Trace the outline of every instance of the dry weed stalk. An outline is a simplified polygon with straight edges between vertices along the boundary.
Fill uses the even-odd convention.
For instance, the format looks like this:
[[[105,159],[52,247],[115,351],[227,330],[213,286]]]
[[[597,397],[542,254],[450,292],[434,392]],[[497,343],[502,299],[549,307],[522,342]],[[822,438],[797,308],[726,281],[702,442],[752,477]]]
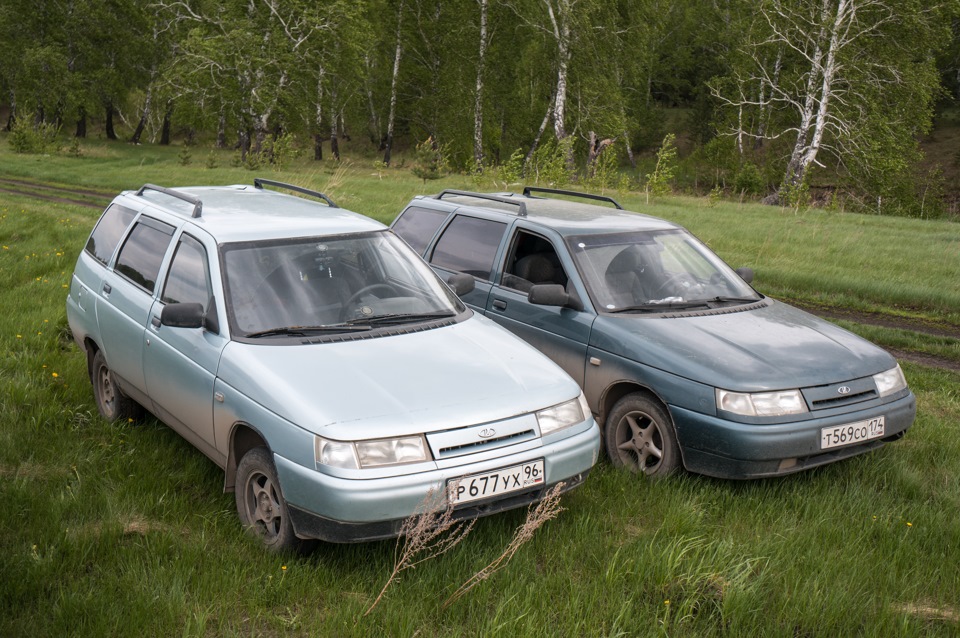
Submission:
[[[500,556],[470,578],[462,585],[444,602],[443,607],[447,608],[466,594],[474,587],[491,576],[507,564],[520,548],[533,537],[534,533],[546,522],[555,518],[564,509],[559,505],[561,493],[565,484],[562,481],[549,490],[541,501],[534,506],[530,505],[526,519],[517,529],[511,542]]]
[[[364,614],[368,615],[380,601],[388,588],[397,578],[401,571],[414,568],[421,563],[441,555],[460,543],[473,528],[475,520],[457,522],[453,517],[453,499],[448,497],[440,501],[441,495],[448,496],[451,490],[457,490],[457,483],[450,483],[447,493],[431,489],[417,508],[417,512],[402,523],[395,553],[395,564],[392,572],[379,594]]]

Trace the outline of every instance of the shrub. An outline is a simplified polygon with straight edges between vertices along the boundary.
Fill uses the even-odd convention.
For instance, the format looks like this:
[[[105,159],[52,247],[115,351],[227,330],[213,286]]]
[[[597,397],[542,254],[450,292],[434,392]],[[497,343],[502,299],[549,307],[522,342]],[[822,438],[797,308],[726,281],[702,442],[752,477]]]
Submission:
[[[58,142],[59,128],[52,123],[42,122],[35,125],[30,122],[34,119],[32,115],[16,117],[9,138],[9,142],[13,151],[19,154],[42,154],[52,150],[57,150]]]
[[[734,190],[738,193],[746,193],[752,195],[760,195],[766,190],[766,184],[760,170],[756,165],[750,162],[745,162],[741,167],[736,176],[734,182]]]

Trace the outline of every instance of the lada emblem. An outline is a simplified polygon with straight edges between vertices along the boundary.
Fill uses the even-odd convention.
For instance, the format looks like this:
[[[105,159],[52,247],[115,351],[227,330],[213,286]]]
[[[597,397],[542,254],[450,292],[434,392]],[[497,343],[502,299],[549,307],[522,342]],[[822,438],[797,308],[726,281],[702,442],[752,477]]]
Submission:
[[[496,431],[492,428],[485,428],[480,430],[478,434],[481,438],[489,438],[495,435]]]
[[[847,386],[840,386],[838,389],[838,393],[842,395],[845,395],[850,393],[851,392],[851,388]]]

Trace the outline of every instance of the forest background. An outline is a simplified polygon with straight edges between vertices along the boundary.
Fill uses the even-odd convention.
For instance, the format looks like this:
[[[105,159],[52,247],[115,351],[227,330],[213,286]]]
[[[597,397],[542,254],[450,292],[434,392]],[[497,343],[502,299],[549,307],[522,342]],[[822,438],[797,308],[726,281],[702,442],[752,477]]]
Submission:
[[[848,210],[922,217],[960,218],[960,127],[951,126],[960,96],[960,3],[955,0],[619,0],[74,0],[64,1],[0,0],[0,111],[17,152],[81,151],[88,135],[139,143],[182,144],[185,163],[201,147],[236,148],[235,164],[255,169],[302,153],[339,161],[342,147],[383,167],[410,160],[425,180],[449,170],[500,175],[506,184],[535,172],[539,183],[585,182],[594,187],[751,197],[785,205],[816,204]]]

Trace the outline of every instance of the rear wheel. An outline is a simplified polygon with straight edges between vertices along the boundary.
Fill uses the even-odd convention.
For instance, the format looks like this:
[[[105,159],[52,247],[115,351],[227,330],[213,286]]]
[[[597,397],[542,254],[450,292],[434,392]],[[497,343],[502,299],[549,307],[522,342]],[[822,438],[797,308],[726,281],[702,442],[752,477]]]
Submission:
[[[91,370],[91,378],[96,403],[101,416],[109,421],[126,420],[135,419],[141,417],[142,409],[135,401],[124,394],[116,382],[113,374],[107,365],[101,351],[97,351],[93,359]]]
[[[265,546],[272,551],[281,552],[305,551],[310,544],[296,537],[287,506],[283,498],[273,461],[270,453],[264,446],[250,449],[242,458],[237,468],[237,478],[235,495],[238,514],[243,525],[261,539]]]
[[[665,407],[658,401],[643,393],[633,393],[622,398],[615,404],[606,421],[604,436],[607,454],[615,466],[627,468],[634,472],[640,472],[652,478],[657,478],[671,474],[680,466],[680,452],[670,417]]]

